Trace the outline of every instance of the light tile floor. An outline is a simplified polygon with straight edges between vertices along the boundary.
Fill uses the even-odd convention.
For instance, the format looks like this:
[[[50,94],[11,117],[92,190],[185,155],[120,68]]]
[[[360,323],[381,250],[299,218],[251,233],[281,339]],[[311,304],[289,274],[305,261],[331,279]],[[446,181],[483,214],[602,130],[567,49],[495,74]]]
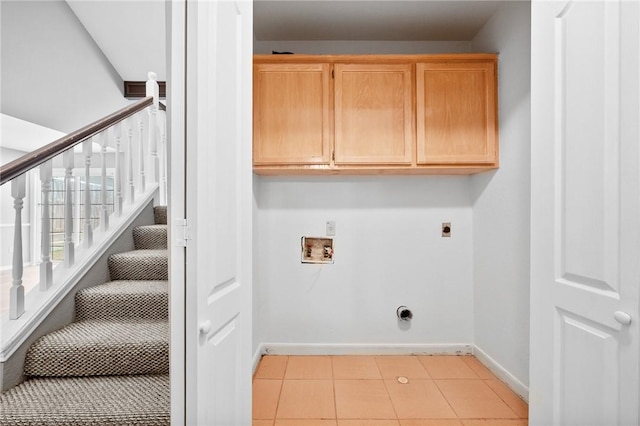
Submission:
[[[253,378],[253,426],[524,426],[528,425],[528,405],[497,378],[473,356],[263,356]],[[408,383],[399,383],[398,377],[408,378]]]

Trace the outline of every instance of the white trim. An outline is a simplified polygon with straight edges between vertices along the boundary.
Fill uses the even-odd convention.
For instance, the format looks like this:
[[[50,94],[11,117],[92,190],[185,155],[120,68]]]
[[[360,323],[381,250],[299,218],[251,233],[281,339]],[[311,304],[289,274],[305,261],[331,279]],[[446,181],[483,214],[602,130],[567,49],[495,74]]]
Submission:
[[[475,357],[510,388],[527,402],[529,401],[529,387],[520,381],[501,365],[476,345],[474,345],[473,353]]]
[[[30,292],[30,296],[25,301],[25,312],[18,320],[9,320],[8,312],[2,316],[0,322],[2,329],[0,352],[0,362],[6,362],[72,289],[124,231],[128,228],[144,209],[157,195],[158,185],[154,183],[147,192],[136,198],[136,205],[129,207],[123,216],[114,220],[108,234],[96,233],[93,246],[91,252],[77,253],[76,264],[72,270],[62,270],[58,267],[54,271],[54,279],[59,283],[46,292]],[[61,276],[57,276],[56,272],[62,272]]]
[[[186,218],[185,204],[186,98],[185,88],[186,82],[186,0],[174,0],[165,4],[165,11],[167,18],[166,40],[169,59],[167,81],[167,98],[170,102],[166,117],[167,135],[166,146],[167,186],[167,211],[169,258],[169,266],[170,338],[170,423],[177,425],[186,424],[186,319],[185,247],[176,247],[174,231],[175,220]]]
[[[266,352],[265,345],[261,343],[262,344],[259,344],[253,356],[252,367],[252,373],[254,374],[256,371],[258,365],[262,357]]]
[[[471,355],[473,352],[473,345],[468,343],[434,344],[315,344],[309,343],[305,344],[287,343],[262,343],[258,349],[262,351],[261,355],[267,354],[272,355],[434,355],[438,354],[459,355]],[[257,359],[254,354],[254,361]]]

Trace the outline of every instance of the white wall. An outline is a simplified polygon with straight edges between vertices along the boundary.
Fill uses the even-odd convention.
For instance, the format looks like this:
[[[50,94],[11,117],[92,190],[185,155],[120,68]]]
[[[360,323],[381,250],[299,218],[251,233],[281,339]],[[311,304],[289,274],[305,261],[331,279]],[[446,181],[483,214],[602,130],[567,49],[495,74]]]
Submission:
[[[258,212],[258,248],[255,260],[258,264],[254,282],[255,348],[259,342],[305,344],[368,344],[373,346],[399,344],[470,344],[472,339],[472,237],[468,177],[377,177],[323,177],[293,178],[259,177],[255,189]],[[302,236],[324,236],[326,220],[335,220],[337,231],[334,241],[335,263],[324,265],[301,264],[300,240]],[[413,310],[414,316],[409,328],[398,324],[396,308],[406,304]],[[453,238],[441,238],[441,222],[452,222]]]
[[[43,1],[0,1],[1,15],[1,91],[1,112],[24,120],[69,133],[128,104],[122,93],[122,81],[116,72],[64,0]]]
[[[474,317],[474,341],[477,348],[507,371],[517,381],[520,392],[525,393],[528,386],[529,331],[529,250],[530,164],[530,2],[505,2],[472,42],[473,50],[499,52],[500,169],[495,172],[476,175],[471,178],[473,205]]]
[[[270,54],[274,51],[283,52],[291,52],[301,54],[408,54],[431,53],[457,53],[470,51],[470,41],[442,41],[438,42],[430,41],[334,41],[330,40],[308,41],[254,41],[254,54]]]
[[[254,270],[254,308],[253,347],[256,351],[260,343],[389,345],[401,343],[412,344],[471,344],[473,339],[471,205],[468,177],[409,177],[275,178],[256,176],[254,187],[256,206]],[[254,41],[254,53],[269,53],[273,50],[309,54],[358,54],[467,52],[470,48],[470,42],[301,41]],[[337,226],[335,264],[320,266],[300,263],[300,237],[305,236],[324,236],[326,220],[336,220]],[[414,317],[409,328],[398,326],[396,308],[404,303],[413,309]],[[454,237],[446,241],[440,237],[441,222],[453,222]]]

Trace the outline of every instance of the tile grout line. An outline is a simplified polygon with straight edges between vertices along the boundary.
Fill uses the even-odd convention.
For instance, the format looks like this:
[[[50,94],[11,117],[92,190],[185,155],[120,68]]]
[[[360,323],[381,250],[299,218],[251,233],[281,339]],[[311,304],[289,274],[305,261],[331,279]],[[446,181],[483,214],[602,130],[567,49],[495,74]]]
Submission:
[[[400,423],[400,419],[399,419],[397,410],[394,404],[388,389],[386,381],[379,366],[377,362],[377,357],[373,355],[374,362],[377,368],[379,373],[388,398],[394,412],[395,416],[395,420],[396,420],[399,426]]]
[[[511,412],[515,415],[517,419],[521,419],[521,417],[515,411],[507,401],[503,398],[490,386],[485,382],[489,381],[485,379],[481,379],[486,386],[499,398],[499,400],[503,402]]]
[[[447,405],[455,415],[455,419],[450,419],[459,423],[457,424],[463,426],[467,420],[472,421],[481,421],[488,425],[491,420],[499,419],[514,425],[528,424],[528,419],[519,415],[513,407],[508,402],[509,394],[505,393],[504,399],[500,393],[488,384],[490,382],[500,382],[499,380],[484,377],[463,359],[464,365],[470,369],[475,378],[466,378],[460,377],[459,380],[467,380],[478,381],[490,389],[492,394],[500,401],[504,404],[515,417],[513,418],[496,418],[492,417],[462,418],[460,416],[439,385],[439,381],[455,381],[455,379],[445,377],[438,379],[433,378],[425,366],[416,354],[411,356],[417,361],[421,368],[427,375],[427,379],[410,379],[420,381],[427,380],[432,382],[440,396],[445,400]],[[331,355],[329,358],[331,363],[330,370],[332,384],[334,415],[332,418],[322,418],[328,422],[333,421],[335,426],[339,425],[337,402],[335,362],[341,356]],[[390,421],[395,421],[397,425],[401,425],[401,420],[398,416],[398,412],[389,391],[389,387],[386,380],[393,382],[393,377],[385,380],[378,360],[379,356],[372,355],[377,371],[382,382],[386,393],[387,399],[391,404],[395,417]],[[270,422],[271,426],[275,426],[278,421],[278,413],[284,389],[285,381],[297,379],[285,379],[289,367],[289,363],[291,356],[289,354],[286,359],[282,376],[281,385],[278,395],[274,415]],[[358,418],[351,421],[362,421],[367,419]],[[257,368],[253,378],[255,381],[258,370]],[[404,370],[400,369],[398,374],[402,374]],[[402,419],[410,421],[412,419]],[[298,378],[299,381],[304,378]],[[502,387],[498,390],[502,391]],[[280,420],[288,420],[284,418]]]
[[[288,368],[289,357],[288,355],[286,359],[285,368],[282,376],[282,380],[277,402],[273,420],[272,425],[275,425],[277,418],[278,411],[280,404],[282,394],[284,387],[287,368]]]
[[[334,356],[330,356],[331,366],[331,376],[332,384],[333,396],[334,408],[335,420],[335,424],[338,425],[338,418],[337,403],[336,382],[335,384],[334,362]]]

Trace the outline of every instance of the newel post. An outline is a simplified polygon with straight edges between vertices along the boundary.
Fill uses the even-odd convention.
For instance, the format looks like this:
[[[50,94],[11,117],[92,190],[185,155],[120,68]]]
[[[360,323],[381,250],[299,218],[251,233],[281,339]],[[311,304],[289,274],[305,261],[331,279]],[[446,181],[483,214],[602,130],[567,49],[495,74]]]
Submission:
[[[149,147],[151,158],[151,176],[154,183],[159,183],[159,168],[158,145],[156,125],[157,119],[157,113],[159,106],[159,86],[157,82],[157,76],[154,72],[149,72],[146,84],[146,96],[153,96],[153,103],[148,110],[149,116],[148,131]]]

